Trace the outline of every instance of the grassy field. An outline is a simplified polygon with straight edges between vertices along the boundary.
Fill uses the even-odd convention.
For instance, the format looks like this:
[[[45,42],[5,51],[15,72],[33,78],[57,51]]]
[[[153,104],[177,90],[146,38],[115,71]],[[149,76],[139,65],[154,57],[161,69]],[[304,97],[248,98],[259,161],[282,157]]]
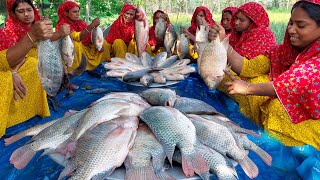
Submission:
[[[278,43],[281,43],[283,39],[285,29],[288,21],[290,17],[290,12],[288,11],[284,12],[274,11],[268,11],[268,14],[271,22],[270,27],[274,33],[276,37]],[[181,26],[189,27],[190,25],[190,20],[192,16],[191,14],[186,14],[180,13],[182,14],[169,14],[169,15],[172,25],[173,23],[177,31],[179,28]],[[117,15],[110,17],[101,17],[101,24],[104,28],[105,27],[109,26],[117,17]],[[216,22],[220,22],[221,15],[219,14],[215,14],[214,13],[213,18]],[[4,21],[4,16],[0,14],[0,25],[5,22]],[[149,23],[151,26],[151,21],[152,16],[149,16]]]

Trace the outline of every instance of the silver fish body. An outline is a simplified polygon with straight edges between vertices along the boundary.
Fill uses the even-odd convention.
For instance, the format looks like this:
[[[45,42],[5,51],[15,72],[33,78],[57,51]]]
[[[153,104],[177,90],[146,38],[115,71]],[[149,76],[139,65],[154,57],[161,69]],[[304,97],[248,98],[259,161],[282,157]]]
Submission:
[[[218,113],[216,109],[203,101],[197,99],[184,97],[180,97],[175,100],[174,108],[175,108],[184,113],[189,114],[216,114]]]
[[[137,45],[138,52],[138,56],[141,57],[142,53],[146,50],[147,45],[149,36],[149,28],[147,19],[145,11],[140,7],[138,7],[137,10],[138,13],[139,11],[139,15],[135,20],[135,31],[134,35]]]
[[[169,25],[166,31],[164,41],[164,46],[167,53],[169,57],[172,55],[174,48],[175,43],[177,38],[177,35],[175,29],[173,25]]]
[[[177,41],[176,45],[177,53],[179,57],[180,60],[184,58],[189,52],[189,40],[190,39],[186,38],[185,34],[181,33],[183,34],[178,35],[177,37]]]
[[[74,45],[72,40],[70,36],[71,35],[68,35],[62,38],[62,45],[61,50],[62,54],[62,58],[64,61],[67,67],[71,67],[73,63],[75,54]]]
[[[164,19],[160,17],[159,19],[158,17],[158,20],[155,26],[155,35],[157,39],[162,39],[163,41],[166,31],[166,27]]]
[[[141,95],[144,98],[152,105],[159,106],[173,106],[176,99],[176,92],[170,89],[152,88],[153,89],[148,89],[142,92]]]
[[[99,52],[103,47],[104,40],[103,36],[103,32],[101,28],[99,27],[97,27],[93,29],[91,33],[91,41],[94,45]]]

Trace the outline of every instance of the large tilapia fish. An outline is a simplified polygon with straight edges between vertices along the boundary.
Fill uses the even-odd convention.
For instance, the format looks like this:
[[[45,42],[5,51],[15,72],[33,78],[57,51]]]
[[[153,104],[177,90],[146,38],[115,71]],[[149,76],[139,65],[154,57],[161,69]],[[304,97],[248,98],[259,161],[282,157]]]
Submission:
[[[37,70],[41,80],[41,83],[47,94],[51,96],[55,96],[59,90],[63,81],[64,69],[62,61],[61,52],[61,40],[59,40],[52,42],[50,40],[47,40],[43,41],[39,41],[38,44],[38,58],[39,60]]]
[[[97,27],[93,29],[91,33],[91,40],[92,42],[95,46],[98,51],[100,51],[102,49],[104,41],[103,34],[103,32],[101,28],[99,27]]]
[[[147,45],[149,36],[149,28],[147,19],[145,11],[140,7],[137,7],[136,14],[137,12],[137,16],[135,20],[135,31],[134,35],[137,46],[138,51],[138,55],[140,58],[142,54],[146,49]]]
[[[75,52],[74,47],[73,41],[72,40],[70,36],[68,35],[62,38],[62,47],[61,51],[62,53],[62,57],[66,65],[66,66],[70,68],[72,66],[74,59]]]
[[[179,111],[175,109],[170,107],[155,106],[146,110],[139,115],[140,119],[146,123],[155,135],[164,148],[169,161],[172,165],[172,158],[175,148],[176,147],[180,149],[182,156],[182,167],[184,174],[188,177],[194,176],[195,172],[200,175],[204,179],[208,179],[208,170],[209,170],[207,162],[204,159],[201,153],[197,152],[195,148],[197,141],[196,130],[191,121]]]
[[[127,180],[137,180],[137,179],[141,180],[158,179],[169,180],[173,179],[165,172],[164,163],[166,156],[163,148],[147,125],[142,122],[139,126],[136,138],[133,146],[125,160],[126,173],[125,178]]]
[[[173,54],[175,42],[176,42],[177,36],[175,29],[173,25],[169,25],[166,31],[164,41],[164,46],[167,53],[168,58],[169,57]]]
[[[205,48],[202,53],[201,57],[200,64],[198,64],[200,74],[206,84],[210,90],[217,88],[217,87],[222,80],[225,74],[223,70],[227,68],[227,51],[229,38],[225,38],[221,43],[219,37],[216,38],[216,39],[207,44]]]
[[[160,39],[164,40],[165,33],[166,31],[166,27],[164,19],[161,16],[156,23],[155,28],[155,37],[158,39]]]
[[[136,131],[138,127],[138,117],[121,117],[121,118],[99,124],[94,128],[86,132],[79,140],[75,154],[70,160],[64,170],[60,173],[59,179],[66,176],[72,175],[71,180],[77,180],[81,179],[85,180],[96,179],[103,179],[111,174],[114,170],[116,168],[122,165],[129,151],[133,144],[136,135]]]

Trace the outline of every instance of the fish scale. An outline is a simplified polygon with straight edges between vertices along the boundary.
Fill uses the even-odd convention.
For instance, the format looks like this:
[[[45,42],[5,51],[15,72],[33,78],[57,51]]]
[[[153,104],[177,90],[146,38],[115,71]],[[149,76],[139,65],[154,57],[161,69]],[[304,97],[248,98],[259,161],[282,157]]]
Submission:
[[[47,40],[43,41],[39,41],[38,44],[38,60],[39,58],[37,70],[40,78],[41,80],[42,87],[44,88],[48,95],[53,96],[55,96],[60,89],[63,80],[64,70],[61,53],[61,40],[59,40],[51,42],[51,40]]]
[[[167,156],[172,165],[172,158],[176,145],[182,153],[182,165],[183,171],[187,177],[193,176],[195,172],[201,176],[208,172],[208,165],[203,158],[201,154],[195,151],[195,145],[197,141],[196,135],[195,128],[190,120],[179,111],[170,107],[154,106],[149,108],[143,112],[139,115],[140,119],[146,123],[155,135],[164,148]],[[208,179],[208,177],[203,177],[204,179]]]

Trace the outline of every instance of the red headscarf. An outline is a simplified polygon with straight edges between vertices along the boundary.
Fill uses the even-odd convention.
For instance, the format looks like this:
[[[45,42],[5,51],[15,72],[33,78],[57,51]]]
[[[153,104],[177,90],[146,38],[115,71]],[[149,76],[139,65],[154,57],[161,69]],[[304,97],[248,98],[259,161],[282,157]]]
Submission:
[[[287,29],[284,39],[283,44],[279,45],[266,53],[265,55],[271,59],[271,70],[270,77],[278,97],[284,107],[289,115],[293,123],[298,123],[309,119],[320,120],[320,37],[318,39],[301,52],[295,47],[291,46],[289,33]],[[320,5],[320,0],[306,0],[309,2]]]
[[[196,20],[197,15],[200,11],[204,11],[205,17],[205,19],[209,28],[213,26],[215,23],[216,22],[212,19],[212,15],[210,11],[207,7],[203,6],[200,6],[196,8],[193,14],[191,21],[191,25],[188,29],[189,32],[195,36],[196,34],[197,27]]]
[[[237,7],[229,7],[225,8],[222,12],[222,16],[225,12],[231,12],[231,16],[232,14],[233,16],[238,9]],[[229,36],[231,32],[231,28],[230,30],[226,30],[226,36]],[[223,21],[222,23],[222,17],[221,20],[220,24],[222,25]]]
[[[268,50],[276,44],[276,40],[274,35],[269,26],[270,23],[267,12],[265,10],[260,4],[253,2],[249,2],[242,5],[238,8],[238,11],[233,15],[231,23],[232,30],[229,41],[230,45],[241,55],[247,57],[245,58],[251,59],[263,53]],[[237,12],[239,12],[240,11],[253,21],[252,23],[246,31],[239,34],[235,29],[234,25]]]
[[[155,46],[157,43],[155,33],[155,27],[156,23],[155,16],[158,12],[162,12],[160,13],[165,14],[164,11],[160,10],[158,10],[154,12],[153,17],[153,27],[152,25],[149,29],[149,38],[148,42],[151,46]],[[167,24],[167,28],[168,26],[170,24]]]
[[[69,19],[65,14],[66,11],[70,10],[75,7],[79,7],[80,10],[80,6],[76,3],[72,1],[64,1],[58,8],[58,12],[59,20],[56,26],[56,30],[60,30],[58,29],[64,24],[69,24],[71,33],[72,32],[80,32],[87,28],[87,24],[82,20],[79,19],[79,20],[74,21]],[[89,33],[86,38],[82,40],[82,43],[86,46],[90,44],[91,42],[90,33]]]
[[[0,49],[6,49],[16,44],[27,32],[31,30],[31,27],[30,27],[26,24],[15,18],[14,12],[12,12],[12,7],[16,0],[7,0],[7,6],[8,18],[6,21],[6,26],[3,31],[6,35],[7,38],[1,41],[0,44]],[[36,21],[40,20],[40,17],[38,12],[36,8],[33,5],[34,17],[34,21]]]
[[[125,43],[129,43],[132,39],[132,37],[134,33],[134,20],[128,23],[125,23],[123,16],[125,12],[131,9],[135,10],[136,9],[133,5],[129,4],[125,4],[122,8],[120,12],[120,14],[117,20],[113,22],[113,23],[107,36],[106,39],[107,42],[112,44],[116,39],[122,39]]]

